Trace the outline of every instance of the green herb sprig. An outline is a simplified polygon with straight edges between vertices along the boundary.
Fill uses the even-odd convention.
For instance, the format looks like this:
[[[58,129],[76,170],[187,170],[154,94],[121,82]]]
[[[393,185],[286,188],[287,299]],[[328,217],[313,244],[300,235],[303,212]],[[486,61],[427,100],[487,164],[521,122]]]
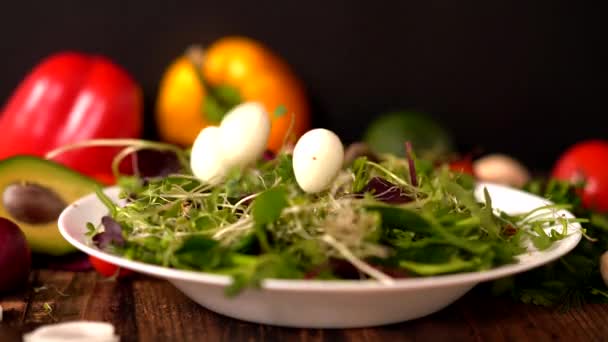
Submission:
[[[486,270],[516,261],[516,256],[525,250],[526,241],[532,241],[537,248],[543,249],[567,235],[566,228],[571,221],[561,217],[537,216],[540,212],[509,215],[495,211],[488,192],[481,203],[473,197],[473,181],[465,175],[456,174],[443,167],[427,167],[422,160],[384,156],[376,163],[361,157],[341,170],[328,190],[317,194],[307,194],[299,188],[294,176],[290,154],[281,152],[273,160],[259,162],[251,168],[232,170],[221,184],[213,186],[204,183],[188,173],[173,174],[165,177],[143,180],[124,176],[119,182],[124,205],[115,205],[99,191],[100,200],[108,207],[108,213],[123,229],[124,245],[111,247],[110,252],[132,259],[168,267],[229,275],[234,279],[226,294],[235,295],[246,287],[258,287],[268,278],[305,279],[368,279],[391,284],[397,274],[417,277]],[[392,204],[386,200],[389,192],[410,200]],[[562,231],[544,232],[548,224],[560,224]],[[91,236],[99,233],[96,222],[88,226]],[[382,179],[383,190],[374,189],[374,179]],[[546,207],[546,212],[564,207]]]

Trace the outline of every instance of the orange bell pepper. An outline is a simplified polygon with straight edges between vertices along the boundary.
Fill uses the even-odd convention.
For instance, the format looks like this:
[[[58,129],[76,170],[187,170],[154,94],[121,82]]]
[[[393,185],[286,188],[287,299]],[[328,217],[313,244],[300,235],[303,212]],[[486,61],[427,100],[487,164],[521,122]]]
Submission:
[[[281,147],[289,131],[290,137],[297,138],[310,128],[310,108],[303,85],[285,61],[259,42],[246,37],[226,37],[215,42],[204,51],[198,49],[190,50],[171,64],[161,80],[156,109],[156,121],[160,138],[165,141],[189,147],[203,127],[219,123],[226,112],[239,103],[249,101],[257,101],[263,104],[270,115],[272,126],[267,148],[276,153]],[[285,115],[273,115],[278,108],[285,109]]]

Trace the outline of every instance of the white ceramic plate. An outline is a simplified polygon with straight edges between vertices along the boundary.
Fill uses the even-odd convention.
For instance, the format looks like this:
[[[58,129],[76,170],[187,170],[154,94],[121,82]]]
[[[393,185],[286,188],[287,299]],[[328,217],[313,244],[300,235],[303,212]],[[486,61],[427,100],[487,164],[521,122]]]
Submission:
[[[454,302],[478,283],[526,271],[547,263],[565,254],[574,248],[581,238],[580,225],[574,222],[568,229],[569,236],[557,242],[547,250],[538,251],[530,247],[528,252],[520,256],[517,263],[485,271],[419,278],[400,279],[391,285],[383,285],[373,281],[344,280],[339,281],[283,280],[266,280],[260,290],[250,289],[233,298],[224,296],[224,289],[231,281],[229,277],[205,273],[172,269],[130,260],[106,253],[86,243],[86,222],[100,222],[101,217],[107,214],[107,210],[95,195],[91,194],[68,206],[59,217],[59,228],[63,237],[81,251],[122,267],[170,281],[180,290],[194,301],[211,310],[232,317],[253,322],[282,326],[316,328],[333,328],[364,327],[394,323],[418,318],[435,312]],[[479,200],[483,199],[483,186],[487,187],[492,199],[493,206],[508,213],[522,213],[549,203],[543,199],[515,189],[493,184],[479,184],[475,192]],[[118,188],[109,188],[105,191],[111,198],[117,198]],[[571,213],[558,210],[557,214],[573,218]]]

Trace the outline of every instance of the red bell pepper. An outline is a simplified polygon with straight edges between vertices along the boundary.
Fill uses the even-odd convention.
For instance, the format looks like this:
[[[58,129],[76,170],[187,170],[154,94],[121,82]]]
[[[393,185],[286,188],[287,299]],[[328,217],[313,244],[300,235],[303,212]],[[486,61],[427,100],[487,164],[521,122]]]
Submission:
[[[127,72],[105,57],[74,52],[62,52],[48,57],[35,67],[17,88],[0,113],[0,159],[20,154],[43,156],[48,152],[59,147],[86,140],[98,138],[139,138],[142,130],[142,96],[140,88]],[[111,171],[110,164],[118,149],[105,147],[93,147],[68,151],[58,156],[55,161],[103,181]]]

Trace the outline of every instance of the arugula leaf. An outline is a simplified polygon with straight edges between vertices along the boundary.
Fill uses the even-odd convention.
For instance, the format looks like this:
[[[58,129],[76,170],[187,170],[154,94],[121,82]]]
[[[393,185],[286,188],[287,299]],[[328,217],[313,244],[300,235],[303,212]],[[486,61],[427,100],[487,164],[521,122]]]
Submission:
[[[444,179],[443,181],[445,189],[457,198],[459,202],[468,208],[473,216],[478,216],[480,219],[481,225],[486,229],[488,233],[494,237],[499,237],[500,228],[495,221],[490,196],[486,188],[484,188],[485,206],[482,208],[477,202],[471,192],[467,191],[458,184],[454,182]]]
[[[354,174],[354,179],[352,187],[352,193],[360,193],[365,187],[369,181],[369,172],[367,164],[367,157],[363,156],[358,158],[354,160],[351,167]]]
[[[281,154],[275,158],[276,162],[276,166],[274,166],[274,171],[277,177],[281,179],[282,183],[286,185],[291,184],[295,184],[295,177],[294,173],[293,168],[292,156],[288,154]]]
[[[265,191],[254,200],[252,206],[252,214],[256,225],[265,225],[273,222],[279,218],[284,208],[288,206],[287,195],[287,190],[282,187],[276,187]]]
[[[435,234],[441,237],[445,242],[463,249],[475,254],[486,252],[488,246],[483,244],[479,244],[474,241],[469,241],[452,234],[440,225],[434,218],[434,214],[424,213],[419,213],[411,209],[388,206],[374,205],[376,206],[368,206],[367,209],[379,212],[384,226],[394,229],[399,229],[420,234],[430,235]]]
[[[252,213],[255,224],[255,229],[260,245],[264,251],[270,251],[271,249],[267,239],[266,225],[274,222],[280,217],[283,209],[288,206],[287,195],[286,189],[282,187],[276,187],[265,191],[255,199],[252,205]]]
[[[539,224],[533,223],[532,225],[532,229],[535,234],[530,233],[529,235],[535,247],[540,250],[544,250],[550,247],[552,243],[551,239],[545,232]]]
[[[263,280],[269,278],[301,278],[303,275],[289,255],[283,254],[268,253],[262,256],[248,259],[244,265],[242,257],[241,260],[241,267],[236,270],[233,274],[233,283],[225,289],[225,294],[232,297],[239,294],[247,287],[259,288]]]
[[[228,261],[228,251],[220,247],[217,241],[211,239],[203,236],[194,235],[184,240],[181,246],[174,254],[172,264],[176,266],[189,266],[201,270],[212,270],[224,264]]]
[[[374,211],[380,213],[383,226],[389,229],[398,229],[417,233],[428,234],[432,232],[431,225],[421,214],[414,210],[386,205],[377,205],[375,204],[366,206],[366,210]]]

